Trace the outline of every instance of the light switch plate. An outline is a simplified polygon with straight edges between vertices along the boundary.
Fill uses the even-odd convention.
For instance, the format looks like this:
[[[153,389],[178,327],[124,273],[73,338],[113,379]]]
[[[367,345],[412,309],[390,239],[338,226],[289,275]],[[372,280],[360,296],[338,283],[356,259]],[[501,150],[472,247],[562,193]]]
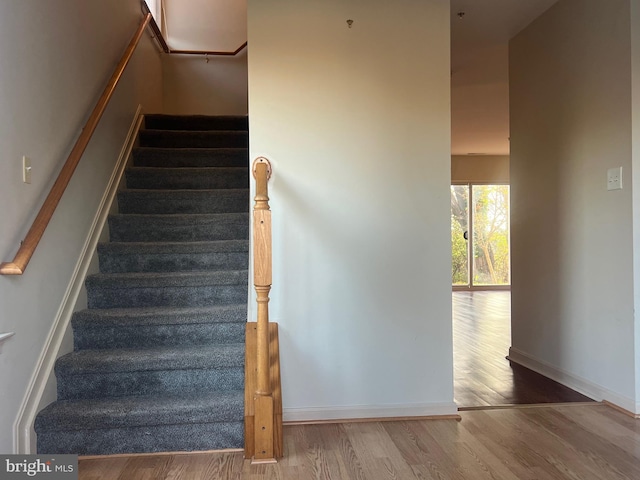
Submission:
[[[31,183],[31,170],[32,170],[30,157],[24,156],[22,157],[23,169],[23,182],[29,184]]]
[[[622,190],[622,167],[616,167],[608,169],[607,174],[607,190]]]

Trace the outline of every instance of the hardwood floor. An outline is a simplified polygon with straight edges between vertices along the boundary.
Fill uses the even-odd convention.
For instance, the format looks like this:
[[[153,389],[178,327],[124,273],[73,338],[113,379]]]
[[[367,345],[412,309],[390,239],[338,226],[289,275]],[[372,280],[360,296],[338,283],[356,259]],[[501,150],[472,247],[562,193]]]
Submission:
[[[553,405],[517,406],[511,408],[460,411],[461,420],[421,420],[284,426],[284,457],[278,464],[253,466],[238,452],[178,454],[82,459],[79,464],[79,480],[197,480],[201,479],[356,480],[398,479],[403,480],[479,480],[483,479],[578,480],[640,479],[640,422],[600,403],[555,405],[559,402],[583,402],[589,399],[548,379],[516,365],[511,366],[505,358],[510,344],[510,292],[455,292],[454,301],[455,398],[461,407],[530,403]]]
[[[491,406],[510,404],[523,404],[579,402],[592,400],[558,383],[521,366],[506,360],[511,342],[510,333],[510,316],[511,312],[509,291],[477,291],[475,292],[453,292],[454,373],[454,397],[459,407]]]
[[[273,479],[288,480],[329,479],[336,480],[421,479],[458,480],[505,479],[604,480],[640,478],[640,422],[601,404],[534,407],[461,412],[462,420],[425,420],[292,426],[284,427],[285,458],[277,464],[254,466],[243,459],[242,452],[144,456],[80,460],[78,477],[83,480],[126,480]]]

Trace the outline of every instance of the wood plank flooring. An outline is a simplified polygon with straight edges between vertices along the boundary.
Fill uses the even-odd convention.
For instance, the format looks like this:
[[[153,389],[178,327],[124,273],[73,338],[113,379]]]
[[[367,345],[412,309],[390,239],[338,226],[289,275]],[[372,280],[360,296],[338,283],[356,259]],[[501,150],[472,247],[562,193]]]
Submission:
[[[509,291],[476,291],[474,292],[453,292],[454,376],[454,397],[459,407],[492,406],[496,405],[577,402],[592,400],[558,383],[521,366],[506,360],[511,342],[510,321],[511,312]]]
[[[253,466],[243,459],[242,453],[212,453],[181,455],[162,455],[80,460],[78,477],[82,480],[177,480],[222,479],[337,480],[420,479],[439,480],[526,479],[581,480],[640,479],[640,422],[601,404],[590,405],[534,407],[460,412],[463,420],[427,420],[288,426],[284,428],[285,457],[278,464]]]
[[[240,452],[180,454],[83,459],[79,462],[79,479],[84,480],[197,480],[201,479],[356,480],[398,479],[403,480],[481,480],[526,479],[581,480],[640,479],[640,422],[605,405],[593,402],[589,404],[573,404],[462,411],[460,420],[416,420],[358,423],[284,426],[284,458],[276,465],[251,465]],[[454,301],[455,398],[461,407],[530,403],[584,402],[587,398],[542,376],[505,360],[510,343],[510,292],[455,292]]]

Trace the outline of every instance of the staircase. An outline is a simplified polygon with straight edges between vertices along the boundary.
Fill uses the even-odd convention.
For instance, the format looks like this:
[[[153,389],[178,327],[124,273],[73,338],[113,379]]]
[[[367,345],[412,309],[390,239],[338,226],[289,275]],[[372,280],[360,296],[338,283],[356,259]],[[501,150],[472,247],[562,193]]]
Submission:
[[[243,447],[245,326],[247,321],[249,206],[248,130],[247,117],[226,117],[149,115],[145,119],[145,128],[139,132],[139,146],[133,150],[133,165],[126,169],[126,187],[118,192],[119,213],[109,217],[110,242],[98,245],[100,273],[87,277],[88,309],[73,314],[74,351],[58,359],[55,367],[59,399],[37,414],[38,453],[95,455],[145,452],[205,450]]]

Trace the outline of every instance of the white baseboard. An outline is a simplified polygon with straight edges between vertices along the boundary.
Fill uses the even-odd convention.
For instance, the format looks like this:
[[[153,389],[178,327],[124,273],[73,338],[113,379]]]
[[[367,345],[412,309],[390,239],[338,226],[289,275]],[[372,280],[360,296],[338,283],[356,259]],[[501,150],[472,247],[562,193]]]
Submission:
[[[449,403],[415,404],[381,405],[364,405],[306,408],[283,408],[283,422],[318,422],[336,420],[344,420],[386,418],[426,417],[458,415],[458,411],[455,402]]]
[[[568,372],[543,361],[539,360],[528,354],[511,347],[509,351],[508,359],[518,364],[530,369],[597,401],[602,401],[604,400],[632,413],[636,414],[640,413],[640,403],[636,403],[635,400],[621,395],[606,388],[581,377]]]
[[[139,105],[136,112],[113,172],[102,198],[67,288],[31,378],[13,426],[13,448],[15,454],[26,454],[35,453],[35,434],[33,426],[44,393],[49,379],[53,373],[54,366],[64,337],[69,325],[79,295],[83,287],[85,278],[91,262],[125,168],[127,160],[130,155],[143,119],[141,106]]]

